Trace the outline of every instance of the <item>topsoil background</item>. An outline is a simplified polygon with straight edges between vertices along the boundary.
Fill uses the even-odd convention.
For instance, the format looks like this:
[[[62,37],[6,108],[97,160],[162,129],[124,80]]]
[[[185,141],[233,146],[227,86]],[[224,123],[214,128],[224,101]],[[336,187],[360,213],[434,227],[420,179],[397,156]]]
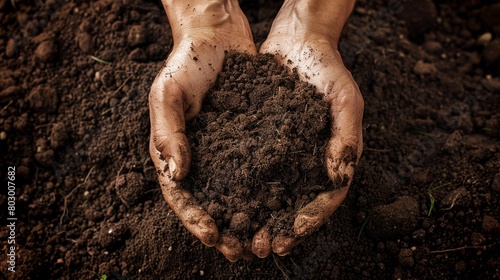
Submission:
[[[347,199],[326,224],[286,256],[231,263],[213,248],[207,248],[186,231],[163,200],[147,150],[149,130],[147,99],[150,86],[172,46],[170,28],[159,1],[124,0],[120,1],[13,1],[0,0],[0,142],[2,190],[0,197],[0,220],[7,221],[7,166],[16,166],[16,273],[8,272],[6,263],[8,227],[0,228],[2,255],[0,263],[2,278],[21,279],[97,279],[104,275],[111,279],[184,279],[188,278],[237,279],[303,279],[320,277],[347,279],[448,279],[455,278],[500,279],[500,210],[498,206],[500,189],[500,105],[500,4],[496,1],[359,1],[344,31],[340,46],[346,66],[351,70],[365,98],[364,131],[364,153]],[[275,2],[258,4],[250,1],[242,4],[259,46],[264,39],[280,4]],[[92,56],[111,63],[101,63]]]

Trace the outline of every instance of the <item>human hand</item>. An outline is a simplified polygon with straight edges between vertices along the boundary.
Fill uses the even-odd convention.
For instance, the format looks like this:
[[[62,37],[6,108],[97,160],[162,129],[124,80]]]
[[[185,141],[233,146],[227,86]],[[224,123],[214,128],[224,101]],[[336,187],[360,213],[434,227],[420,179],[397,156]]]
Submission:
[[[208,246],[216,246],[229,260],[234,261],[242,256],[242,244],[232,236],[219,235],[215,222],[198,204],[190,192],[180,187],[180,182],[188,173],[191,157],[189,145],[185,132],[185,122],[191,119],[199,113],[205,95],[222,69],[225,53],[230,50],[255,54],[256,50],[248,23],[236,0],[187,0],[183,1],[163,0],[163,4],[171,25],[174,44],[173,49],[152,85],[149,97],[150,119],[151,123],[150,154],[158,172],[158,177],[165,200],[190,232]]]
[[[364,102],[358,87],[351,74],[345,67],[337,48],[338,38],[343,25],[352,7],[344,6],[335,7],[338,18],[337,22],[324,21],[323,15],[316,5],[322,1],[312,1],[290,0],[285,3],[273,24],[270,34],[261,47],[260,52],[274,54],[277,60],[291,69],[296,69],[301,80],[311,83],[321,92],[325,94],[324,99],[330,104],[331,124],[331,136],[326,151],[326,167],[329,178],[340,188],[335,190],[321,193],[311,202],[299,211],[295,220],[293,229],[296,237],[278,236],[271,241],[266,229],[261,230],[254,239],[252,251],[259,257],[266,257],[271,250],[280,255],[286,255],[306,236],[318,229],[333,213],[345,198],[353,177],[354,171],[362,152],[363,147],[362,134],[362,121]],[[335,1],[336,4],[344,5],[346,1]],[[330,5],[323,5],[327,10]],[[325,12],[327,17],[332,14]],[[307,6],[301,6],[304,2]]]

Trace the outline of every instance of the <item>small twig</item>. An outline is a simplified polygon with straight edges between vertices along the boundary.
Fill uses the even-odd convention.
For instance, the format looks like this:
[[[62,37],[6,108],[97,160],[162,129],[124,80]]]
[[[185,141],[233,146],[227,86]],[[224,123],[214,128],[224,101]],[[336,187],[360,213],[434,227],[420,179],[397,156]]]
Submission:
[[[453,197],[451,205],[447,208],[444,208],[440,210],[445,211],[451,210],[454,206],[458,198],[461,196],[465,189],[461,189],[463,190],[459,192],[457,192],[457,194]]]
[[[115,91],[110,95],[113,96],[121,90],[125,85],[132,77],[131,74]]]
[[[63,219],[64,217],[67,213],[68,212],[67,207],[67,202],[69,197],[78,189],[83,185],[84,185],[90,176],[90,175],[95,167],[95,166],[96,165],[92,166],[87,175],[82,183],[78,185],[69,192],[64,198],[64,204],[63,213],[60,218],[60,226],[62,226]]]
[[[0,110],[0,113],[6,110],[13,102],[11,99],[10,102],[1,109],[3,110]]]
[[[440,250],[431,251],[430,253],[444,253],[449,252],[460,251],[466,249],[479,249],[486,250],[496,245],[496,243],[493,243],[493,244],[481,246],[466,246],[455,248],[450,249]]]
[[[53,124],[48,123],[47,124],[43,124],[35,126],[35,129],[38,129],[48,127],[52,125]]]

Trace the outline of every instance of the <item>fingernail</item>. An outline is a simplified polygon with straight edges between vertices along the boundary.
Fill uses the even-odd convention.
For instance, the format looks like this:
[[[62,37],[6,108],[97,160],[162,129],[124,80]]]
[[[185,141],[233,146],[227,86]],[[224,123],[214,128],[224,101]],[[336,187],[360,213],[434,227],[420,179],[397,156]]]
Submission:
[[[170,176],[173,178],[175,174],[176,170],[176,164],[173,158],[170,158],[168,163],[169,165]]]

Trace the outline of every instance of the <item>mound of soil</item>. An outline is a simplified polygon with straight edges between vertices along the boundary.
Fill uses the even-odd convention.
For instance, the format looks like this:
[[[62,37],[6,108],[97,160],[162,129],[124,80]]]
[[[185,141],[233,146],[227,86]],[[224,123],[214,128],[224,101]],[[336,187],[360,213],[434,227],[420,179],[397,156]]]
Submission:
[[[333,187],[332,183],[328,184],[323,158],[329,134],[329,107],[312,85],[299,81],[298,76],[275,62],[272,55],[259,55],[255,57],[239,53],[229,53],[216,83],[208,94],[201,113],[188,128],[188,137],[192,146],[193,161],[189,178],[183,182],[184,186],[192,191],[201,204],[216,221],[221,231],[227,231],[244,239],[252,238],[255,232],[266,224],[274,234],[292,235],[293,220],[297,211],[315,197],[317,192]]]

